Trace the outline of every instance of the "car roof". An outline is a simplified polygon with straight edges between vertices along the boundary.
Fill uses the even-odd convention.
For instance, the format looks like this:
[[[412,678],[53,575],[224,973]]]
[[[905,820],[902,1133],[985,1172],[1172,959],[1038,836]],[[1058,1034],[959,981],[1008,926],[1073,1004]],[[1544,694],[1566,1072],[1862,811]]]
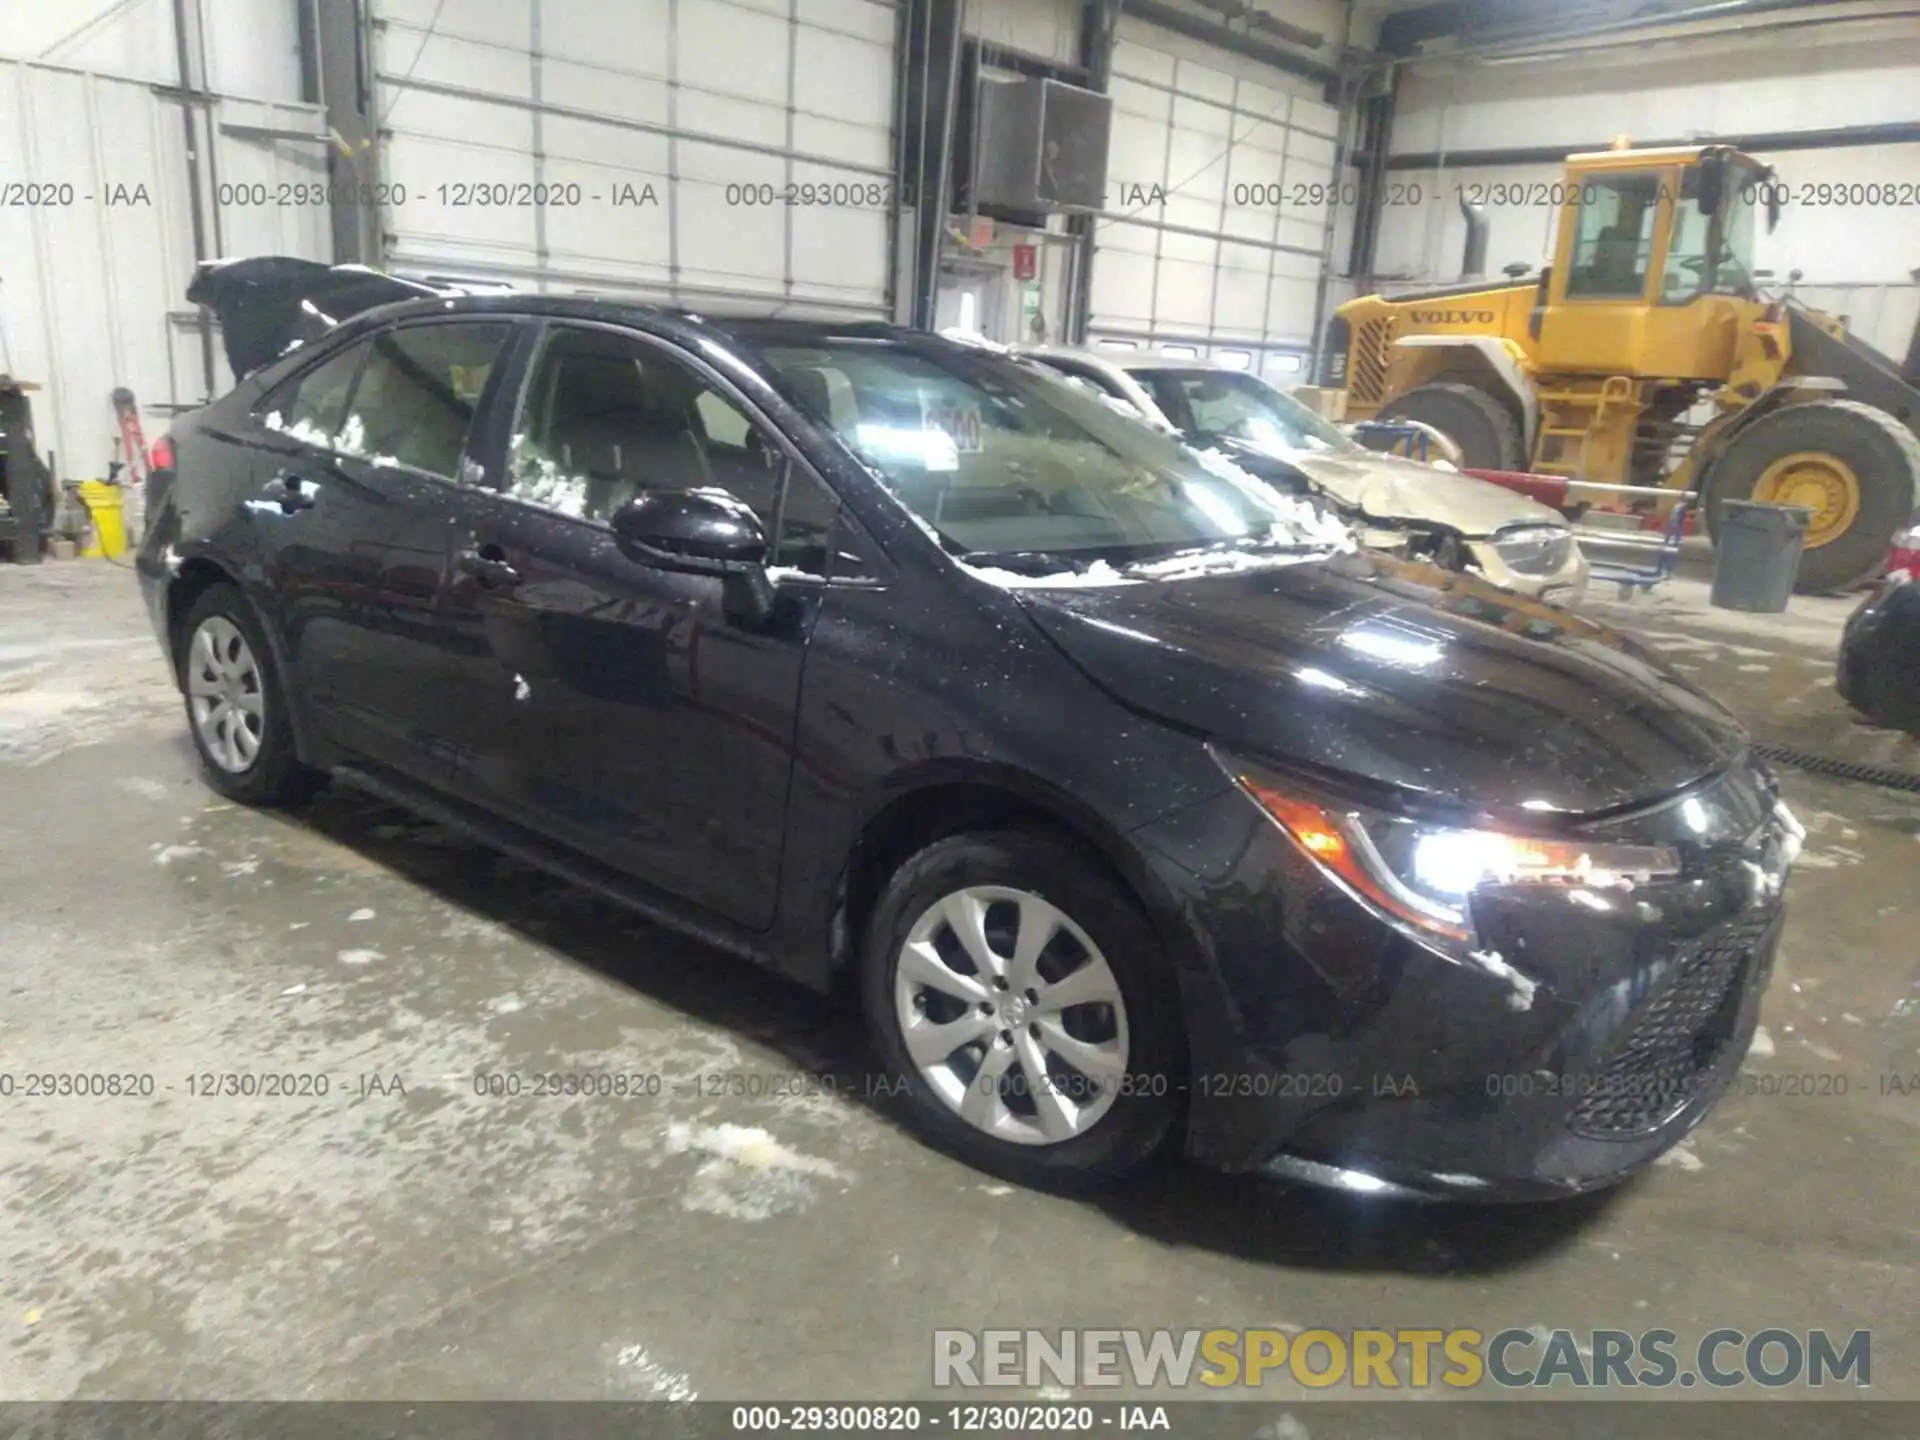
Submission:
[[[1016,353],[1034,359],[1056,358],[1108,366],[1124,372],[1153,370],[1231,371],[1232,367],[1223,366],[1202,358],[1169,356],[1156,352],[1129,351],[1119,352],[1088,347],[1044,346],[1023,348]]]
[[[510,293],[455,294],[404,301],[364,312],[347,323],[376,325],[445,314],[518,315],[651,325],[665,324],[714,330],[752,344],[815,342],[834,338],[927,340],[928,333],[874,320],[781,317],[742,308],[674,306],[599,296]]]

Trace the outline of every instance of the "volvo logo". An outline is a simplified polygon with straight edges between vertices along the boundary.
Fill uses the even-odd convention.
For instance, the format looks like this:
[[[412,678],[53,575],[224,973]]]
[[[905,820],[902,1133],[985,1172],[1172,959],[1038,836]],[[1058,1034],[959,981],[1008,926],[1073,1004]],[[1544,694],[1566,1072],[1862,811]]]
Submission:
[[[1492,324],[1497,317],[1492,309],[1480,310],[1414,310],[1411,314],[1412,321],[1417,324]]]

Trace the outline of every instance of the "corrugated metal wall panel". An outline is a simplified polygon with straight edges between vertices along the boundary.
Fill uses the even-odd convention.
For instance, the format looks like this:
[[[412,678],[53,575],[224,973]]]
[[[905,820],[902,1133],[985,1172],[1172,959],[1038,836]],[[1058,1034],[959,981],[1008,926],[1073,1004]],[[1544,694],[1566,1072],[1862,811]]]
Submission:
[[[489,0],[446,12],[432,32],[433,0],[381,0],[375,64],[383,121],[390,134],[381,158],[391,265],[402,269],[492,279],[554,291],[608,291],[695,303],[723,295],[785,308],[882,314],[889,308],[895,5],[874,0]]]
[[[1337,113],[1314,96],[1311,84],[1236,55],[1123,19],[1114,57],[1114,125],[1110,152],[1107,214],[1097,225],[1090,331],[1094,336],[1289,351],[1310,346],[1315,287],[1330,208]]]
[[[0,191],[0,216],[0,369],[41,385],[34,410],[40,448],[54,453],[64,478],[102,477],[113,454],[112,389],[129,385],[150,414],[149,432],[162,428],[171,408],[199,403],[208,393],[199,338],[182,295],[195,264],[180,109],[143,79],[118,79],[53,65],[17,60],[0,63]],[[223,201],[209,229],[229,253],[267,250],[319,258],[328,253],[325,194],[299,188],[325,178],[318,146],[243,133],[274,128],[319,134],[322,120],[312,107],[223,99],[211,109],[217,135],[209,151]],[[231,383],[222,360],[216,367],[214,391]]]

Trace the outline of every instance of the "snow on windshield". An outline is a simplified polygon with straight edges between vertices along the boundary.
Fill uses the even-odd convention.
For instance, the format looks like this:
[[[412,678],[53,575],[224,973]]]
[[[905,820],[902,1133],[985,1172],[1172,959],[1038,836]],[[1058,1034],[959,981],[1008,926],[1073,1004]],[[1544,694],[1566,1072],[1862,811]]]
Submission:
[[[1276,542],[1329,548],[1335,552],[1356,549],[1356,541],[1350,528],[1336,516],[1320,509],[1307,500],[1288,495],[1241,467],[1225,453],[1215,448],[1191,449],[1201,464],[1211,473],[1236,485],[1278,514],[1268,538]]]
[[[1208,472],[1237,486],[1276,515],[1267,532],[1185,551],[1159,560],[1129,564],[1123,570],[1100,558],[1081,569],[1066,568],[1047,574],[1025,574],[961,560],[970,573],[1008,589],[1052,589],[1102,587],[1186,579],[1302,563],[1358,549],[1357,537],[1343,521],[1304,500],[1289,496],[1243,469],[1218,449],[1189,449]],[[1240,548],[1250,540],[1291,549],[1262,551]]]

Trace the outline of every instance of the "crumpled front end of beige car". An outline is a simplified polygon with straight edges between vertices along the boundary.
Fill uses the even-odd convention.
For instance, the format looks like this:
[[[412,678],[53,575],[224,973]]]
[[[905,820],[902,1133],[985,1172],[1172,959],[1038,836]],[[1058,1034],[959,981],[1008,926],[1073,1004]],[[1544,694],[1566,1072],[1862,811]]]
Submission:
[[[1522,524],[1504,527],[1489,537],[1467,540],[1465,544],[1470,560],[1488,582],[1529,598],[1557,604],[1577,604],[1584,596],[1589,576],[1589,564],[1571,528],[1565,526]]]

